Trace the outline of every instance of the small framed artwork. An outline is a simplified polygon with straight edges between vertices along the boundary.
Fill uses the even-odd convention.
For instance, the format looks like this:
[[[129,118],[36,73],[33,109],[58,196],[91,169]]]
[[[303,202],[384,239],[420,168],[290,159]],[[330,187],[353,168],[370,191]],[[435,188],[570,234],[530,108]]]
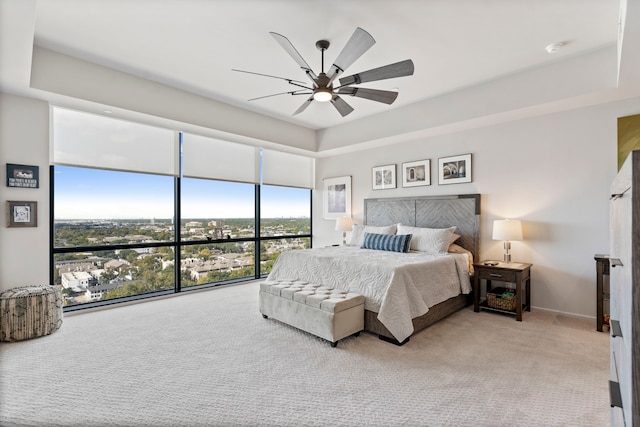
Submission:
[[[33,166],[14,164],[7,164],[6,167],[7,187],[32,188],[39,188],[39,166]]]
[[[408,162],[402,164],[402,176],[403,174],[402,186],[405,187],[426,186],[430,185],[430,160],[422,160],[418,161]]]
[[[327,178],[323,180],[323,219],[335,219],[346,216],[351,217],[351,176],[345,176],[343,177]]]
[[[6,214],[7,218],[7,227],[37,227],[37,202],[33,201],[6,201],[7,210]]]
[[[390,165],[380,166],[372,168],[372,186],[373,190],[385,189],[389,189],[396,188],[396,164]]]
[[[472,171],[471,154],[465,154],[456,156],[441,158],[438,161],[439,184],[447,184],[466,183],[471,182]]]

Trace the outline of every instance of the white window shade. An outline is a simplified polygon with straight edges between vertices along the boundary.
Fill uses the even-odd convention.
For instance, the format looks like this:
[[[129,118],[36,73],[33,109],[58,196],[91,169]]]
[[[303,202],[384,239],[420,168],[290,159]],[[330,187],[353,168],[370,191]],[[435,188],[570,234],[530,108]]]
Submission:
[[[166,175],[178,175],[178,148],[176,132],[166,129],[103,116],[59,108],[53,108],[53,139],[52,162],[56,164],[126,171],[152,173]]]
[[[268,185],[276,185],[303,188],[313,189],[315,181],[315,159],[311,157],[282,152],[266,149],[262,149],[262,183]]]
[[[186,177],[215,179],[220,180],[250,183],[259,183],[259,148],[251,146],[190,134],[183,134],[182,143],[182,175]]]

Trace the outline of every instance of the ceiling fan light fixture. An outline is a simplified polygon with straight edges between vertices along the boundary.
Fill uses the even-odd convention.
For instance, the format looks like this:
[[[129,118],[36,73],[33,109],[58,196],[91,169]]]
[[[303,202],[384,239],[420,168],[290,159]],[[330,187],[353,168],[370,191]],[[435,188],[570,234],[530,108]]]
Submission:
[[[328,88],[320,88],[316,89],[313,95],[313,99],[316,101],[321,102],[327,102],[331,100],[333,96],[333,95],[332,91]]]

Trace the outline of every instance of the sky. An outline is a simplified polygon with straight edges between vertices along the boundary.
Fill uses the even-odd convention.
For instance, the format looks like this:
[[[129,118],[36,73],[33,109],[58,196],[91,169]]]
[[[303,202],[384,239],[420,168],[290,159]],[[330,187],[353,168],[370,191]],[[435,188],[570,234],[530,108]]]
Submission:
[[[169,218],[173,217],[173,206],[174,182],[173,177],[136,173],[112,171],[64,166],[56,165],[55,169],[54,184],[54,207],[56,219],[108,219]],[[182,218],[252,218],[254,214],[254,185],[250,184],[187,178],[181,178],[181,193],[182,197],[181,214]],[[261,186],[261,213],[263,218],[292,217],[310,217],[310,190],[275,186]]]

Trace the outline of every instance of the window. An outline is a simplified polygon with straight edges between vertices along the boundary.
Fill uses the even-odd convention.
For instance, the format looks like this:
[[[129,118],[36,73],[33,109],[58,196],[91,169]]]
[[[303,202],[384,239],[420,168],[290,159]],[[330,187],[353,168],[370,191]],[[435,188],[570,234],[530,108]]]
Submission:
[[[280,252],[311,247],[311,190],[314,162],[311,158],[224,141],[54,107],[53,112],[52,221],[52,280],[62,288],[67,306],[78,307],[96,305],[255,278],[268,273]],[[278,173],[284,163],[290,173]],[[266,177],[265,185],[260,183],[260,176]]]
[[[181,183],[181,229],[180,234],[182,240],[198,240],[236,238],[255,238],[255,185],[244,183],[217,181],[206,179],[182,178]]]
[[[254,242],[236,242],[234,243],[225,243],[190,245],[183,248],[183,254],[181,258],[182,286],[187,287],[240,279],[255,278],[255,247]]]
[[[54,262],[53,269],[54,283],[63,287],[66,306],[175,289],[172,245],[174,239],[173,209],[174,187],[174,178],[157,175],[62,166],[56,166],[54,178],[54,221],[53,226]]]
[[[54,181],[54,247],[96,246],[153,242],[167,242],[173,240],[174,182],[173,177],[146,174],[64,166],[56,166]]]
[[[306,237],[311,235],[311,190],[307,189],[266,185],[261,185],[261,205],[260,234],[262,238],[260,249],[261,274],[268,274],[280,253],[288,250],[309,248],[311,244],[310,238]]]
[[[153,293],[161,291],[173,291],[175,282],[174,275],[173,253],[167,248],[162,248],[140,247],[142,248],[110,250],[73,252],[55,255],[55,276],[54,283],[60,285],[65,299],[65,305],[74,305]]]

